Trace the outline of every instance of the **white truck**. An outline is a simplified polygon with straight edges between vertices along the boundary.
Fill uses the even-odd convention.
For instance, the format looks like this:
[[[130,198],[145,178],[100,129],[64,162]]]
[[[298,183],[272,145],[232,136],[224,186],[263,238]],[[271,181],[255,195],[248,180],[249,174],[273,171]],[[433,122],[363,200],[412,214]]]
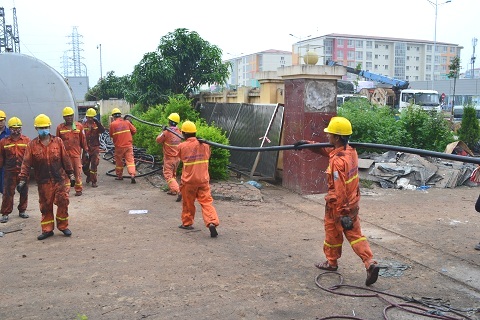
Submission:
[[[434,90],[425,90],[409,89],[405,89],[400,91],[399,99],[398,108],[400,112],[406,108],[411,105],[418,106],[428,111],[434,111],[441,112],[442,110],[440,102],[440,96],[438,92]]]

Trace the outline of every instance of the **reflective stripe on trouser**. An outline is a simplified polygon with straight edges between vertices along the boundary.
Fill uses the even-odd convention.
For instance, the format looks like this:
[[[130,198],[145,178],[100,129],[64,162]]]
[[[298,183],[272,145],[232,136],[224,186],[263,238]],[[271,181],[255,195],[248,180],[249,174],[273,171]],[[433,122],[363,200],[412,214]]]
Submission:
[[[177,193],[180,191],[178,183],[176,179],[176,173],[178,166],[179,162],[179,158],[164,158],[163,169],[163,173],[165,181],[168,183],[169,188],[171,192],[175,192]]]
[[[97,182],[97,171],[99,163],[99,147],[90,147],[90,148],[88,153],[89,157],[82,157],[82,169],[84,173],[89,179],[90,182]]]
[[[218,216],[216,210],[212,205],[213,199],[211,195],[209,183],[202,185],[194,185],[182,184],[180,188],[182,195],[182,211],[181,216],[182,224],[186,226],[192,225],[194,223],[195,213],[195,200],[197,200],[201,206],[202,214],[205,226],[207,226],[212,222],[215,226],[219,226],[219,221]]]
[[[75,184],[74,188],[76,192],[80,192],[83,190],[82,181],[82,171],[83,173],[82,164],[82,159],[77,157],[69,157],[70,161],[71,161],[74,172],[75,180]],[[70,190],[70,181],[68,177],[65,183],[66,184],[68,188],[68,193]]]
[[[338,266],[337,260],[342,256],[342,251],[343,235],[345,235],[355,253],[361,258],[366,268],[368,268],[371,263],[374,263],[373,254],[366,238],[362,233],[359,218],[357,214],[353,219],[353,229],[344,231],[340,223],[339,215],[335,215],[332,209],[330,209],[326,205],[324,226],[325,230],[325,239],[323,248],[326,258],[331,266]]]
[[[69,200],[68,187],[62,183],[49,182],[49,183],[38,185],[39,199],[39,203],[41,214],[41,223],[42,233],[53,231],[55,224],[55,219],[58,230],[63,230],[68,228],[68,210]],[[54,218],[54,205],[57,206],[56,216]]]
[[[115,171],[117,176],[119,177],[123,177],[123,160],[125,157],[125,161],[127,168],[128,173],[131,177],[135,177],[136,168],[135,166],[133,152],[133,147],[125,147],[119,148],[115,147],[114,155],[115,159],[115,166],[116,164]]]
[[[19,173],[7,171],[4,172],[4,191],[2,199],[1,210],[2,215],[6,215],[10,214],[13,210],[15,190],[17,185],[19,181],[18,176]],[[28,202],[28,182],[27,182],[21,192],[20,195],[19,203],[17,207],[20,213],[26,210]]]

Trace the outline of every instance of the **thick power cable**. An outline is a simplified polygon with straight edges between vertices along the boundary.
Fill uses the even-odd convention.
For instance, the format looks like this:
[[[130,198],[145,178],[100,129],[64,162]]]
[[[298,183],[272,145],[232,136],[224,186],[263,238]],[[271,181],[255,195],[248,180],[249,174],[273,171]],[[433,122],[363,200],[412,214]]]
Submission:
[[[357,147],[376,149],[396,151],[414,154],[463,162],[469,163],[480,164],[480,157],[474,157],[464,156],[433,151],[399,146],[380,144],[353,142],[348,142],[352,147],[359,148]],[[263,152],[270,151],[293,150],[298,150],[312,148],[331,147],[332,145],[328,143],[322,143],[306,144],[298,146],[290,145],[263,147],[244,147],[225,145],[210,141],[197,137],[199,141],[210,145],[216,147],[223,149],[250,152]],[[145,121],[129,114],[125,115],[125,119],[130,118],[134,119],[142,123],[153,126],[160,127],[171,132],[182,139],[184,139],[184,137],[175,132],[166,126]]]

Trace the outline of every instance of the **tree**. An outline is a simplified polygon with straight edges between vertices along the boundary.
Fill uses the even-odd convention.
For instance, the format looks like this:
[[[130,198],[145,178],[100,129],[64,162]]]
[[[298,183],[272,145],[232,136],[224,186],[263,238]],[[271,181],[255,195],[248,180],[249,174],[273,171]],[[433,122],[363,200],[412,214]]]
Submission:
[[[222,85],[226,83],[229,73],[230,63],[223,63],[221,57],[222,53],[221,49],[202,39],[197,33],[184,28],[179,28],[161,38],[160,44],[155,52],[146,53],[140,63],[136,65],[131,76],[131,85],[126,95],[127,102],[138,103],[146,107],[166,102],[169,96],[173,94],[182,94],[187,95],[196,91],[203,85],[218,83]]]
[[[453,92],[452,99],[452,103],[451,114],[453,119],[455,101],[455,97],[456,79],[458,78],[460,71],[460,58],[457,56],[451,60],[451,64],[449,66],[449,72],[447,75],[448,78],[453,78],[454,80]]]
[[[459,141],[460,140],[466,143],[468,147],[472,150],[478,150],[477,145],[480,139],[480,127],[479,122],[477,118],[475,106],[471,105],[466,105],[464,107],[460,130],[458,130],[459,137]]]
[[[86,92],[85,99],[87,101],[95,101],[107,99],[111,98],[124,99],[125,97],[125,93],[129,85],[129,76],[125,76],[119,77],[115,76],[114,71],[108,71],[105,78],[100,79],[98,83],[93,87]]]

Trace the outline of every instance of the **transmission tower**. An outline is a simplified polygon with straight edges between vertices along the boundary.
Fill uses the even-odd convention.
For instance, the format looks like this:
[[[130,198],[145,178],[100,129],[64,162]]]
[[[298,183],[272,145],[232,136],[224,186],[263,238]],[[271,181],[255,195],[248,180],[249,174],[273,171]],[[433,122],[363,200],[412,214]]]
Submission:
[[[61,59],[62,59],[63,68],[64,76],[76,77],[87,76],[87,70],[86,65],[82,62],[83,58],[80,53],[84,49],[81,49],[81,45],[84,43],[80,40],[83,36],[79,34],[76,26],[74,26],[71,35],[67,36],[72,39],[67,43],[71,45],[71,49],[65,51]]]
[[[5,19],[5,11],[3,7],[0,7],[0,52],[16,52],[20,53],[20,40],[18,30],[18,25],[16,13],[16,8],[13,8],[13,25],[7,25]]]

